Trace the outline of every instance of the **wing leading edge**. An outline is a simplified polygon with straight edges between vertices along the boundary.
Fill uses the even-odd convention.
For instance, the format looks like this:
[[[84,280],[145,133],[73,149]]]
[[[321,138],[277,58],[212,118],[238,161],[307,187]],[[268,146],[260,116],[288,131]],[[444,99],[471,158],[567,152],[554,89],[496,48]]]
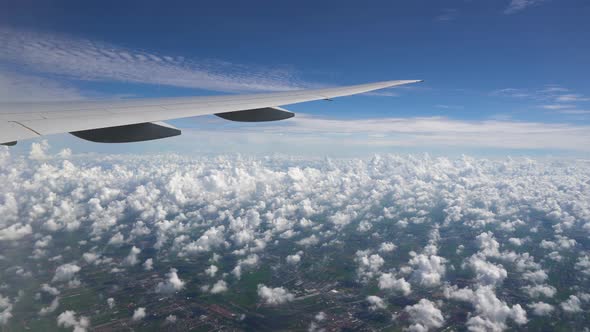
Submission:
[[[19,140],[33,138],[49,134],[90,132],[94,141],[101,141],[99,129],[151,123],[173,119],[212,114],[234,121],[270,121],[293,117],[292,113],[279,108],[279,106],[351,95],[407,84],[421,82],[420,80],[399,80],[333,88],[241,95],[202,97],[165,98],[85,102],[61,102],[0,104],[0,144],[9,145]],[[107,130],[106,133],[115,134],[118,130]],[[145,125],[144,127],[153,131],[153,126]],[[117,141],[116,137],[105,141]],[[135,134],[141,136],[141,132]]]

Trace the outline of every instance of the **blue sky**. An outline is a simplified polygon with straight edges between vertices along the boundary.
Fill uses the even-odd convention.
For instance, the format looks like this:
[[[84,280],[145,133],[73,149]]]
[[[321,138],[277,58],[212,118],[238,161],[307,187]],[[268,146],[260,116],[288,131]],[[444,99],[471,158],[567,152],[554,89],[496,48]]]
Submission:
[[[565,143],[583,145],[590,136],[579,137],[590,124],[590,93],[586,76],[590,63],[590,5],[587,1],[565,0],[464,0],[460,1],[373,1],[369,2],[327,1],[304,1],[292,2],[262,1],[170,2],[165,5],[155,1],[128,2],[104,1],[91,4],[74,1],[60,1],[37,5],[26,1],[15,4],[3,4],[0,13],[0,39],[5,46],[0,52],[0,97],[6,101],[58,99],[81,99],[145,97],[252,92],[351,84],[394,79],[425,79],[426,83],[372,94],[290,106],[303,120],[294,124],[236,125],[207,117],[174,123],[198,131],[229,132],[239,147],[245,136],[266,132],[272,141],[282,129],[289,135],[294,127],[323,128],[311,134],[322,140],[344,134],[355,139],[362,150],[394,152],[410,150],[425,151],[452,150],[456,152],[495,151],[550,153],[569,150]],[[371,139],[372,123],[362,132],[349,133],[356,120],[395,118],[416,123],[418,118],[444,118],[446,136],[433,145],[424,140],[376,142]],[[542,143],[514,144],[522,139],[515,135],[506,143],[484,142],[465,144],[480,129],[483,136],[492,121],[509,127],[491,130],[490,135],[506,132],[518,133],[520,126],[552,132],[558,127],[567,134],[547,139],[564,143],[545,147]],[[344,120],[332,132],[319,125],[309,127],[309,119]],[[469,136],[450,140],[449,135],[463,125],[472,126]],[[118,150],[122,147],[102,147],[89,143],[75,143],[83,150]],[[178,138],[170,143],[140,143],[140,149],[149,148],[149,144],[161,151],[162,144],[180,143]],[[377,135],[400,137],[409,133],[377,131]],[[70,144],[72,139],[58,136],[54,141]],[[334,142],[318,152],[333,151]],[[438,137],[436,128],[428,130],[428,135]],[[414,130],[424,134],[424,122]],[[575,154],[589,152],[574,146]],[[297,135],[310,134],[303,130],[295,131]],[[274,147],[261,152],[281,150]],[[303,145],[303,151],[312,147]]]

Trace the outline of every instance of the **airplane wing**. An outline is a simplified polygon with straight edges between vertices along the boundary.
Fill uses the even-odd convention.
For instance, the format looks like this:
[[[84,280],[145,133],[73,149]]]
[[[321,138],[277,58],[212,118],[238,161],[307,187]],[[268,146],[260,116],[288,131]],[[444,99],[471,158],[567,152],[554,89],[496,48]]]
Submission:
[[[179,135],[180,130],[160,121],[203,115],[213,114],[228,120],[253,122],[283,120],[295,115],[279,106],[357,94],[384,88],[419,82],[421,80],[397,80],[342,87],[257,94],[198,97],[136,99],[109,101],[23,103],[0,104],[0,145],[14,145],[19,140],[28,139],[50,134],[69,133],[86,140],[109,143],[132,142],[163,138]]]

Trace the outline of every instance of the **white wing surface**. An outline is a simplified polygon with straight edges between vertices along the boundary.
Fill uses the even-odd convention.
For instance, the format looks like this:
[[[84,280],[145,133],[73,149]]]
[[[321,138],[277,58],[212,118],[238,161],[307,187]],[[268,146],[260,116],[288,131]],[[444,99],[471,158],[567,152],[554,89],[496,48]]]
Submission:
[[[278,107],[285,105],[357,94],[384,88],[419,82],[419,80],[397,80],[343,87],[258,94],[199,97],[137,99],[109,101],[67,102],[23,103],[0,104],[0,144],[10,145],[19,140],[33,138],[44,135],[63,133],[71,133],[79,137],[99,142],[130,142],[174,136],[180,134],[179,130],[163,123],[153,123],[160,121],[210,114],[215,114],[225,119],[237,121],[270,121],[290,118],[293,114]]]

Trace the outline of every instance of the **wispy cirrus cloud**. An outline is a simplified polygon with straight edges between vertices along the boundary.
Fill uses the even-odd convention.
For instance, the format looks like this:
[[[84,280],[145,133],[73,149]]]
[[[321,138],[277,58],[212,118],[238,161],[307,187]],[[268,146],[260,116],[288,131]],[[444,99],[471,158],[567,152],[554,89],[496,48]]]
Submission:
[[[439,117],[348,119],[320,118],[299,114],[292,119],[282,122],[263,124],[229,124],[213,119],[194,121],[206,121],[195,130],[187,129],[183,131],[183,135],[190,135],[193,139],[187,140],[192,142],[197,141],[210,144],[213,151],[226,151],[228,148],[233,151],[298,152],[299,147],[307,153],[315,152],[331,154],[346,146],[345,153],[352,155],[361,155],[367,151],[367,146],[371,146],[373,152],[382,149],[411,149],[444,151],[475,149],[482,152],[496,149],[503,150],[566,151],[585,154],[589,153],[590,129],[589,125],[557,124],[503,120],[466,121]]]
[[[543,88],[533,89],[527,89],[509,88],[499,89],[491,92],[490,96],[528,100],[537,103],[543,103],[537,107],[547,110],[556,111],[561,114],[578,115],[584,115],[589,113],[583,110],[587,107],[581,106],[586,102],[590,101],[590,98],[578,93],[572,93],[570,89],[564,87],[552,85],[548,85]]]
[[[78,89],[68,84],[45,78],[17,73],[10,71],[4,71],[0,70],[0,102],[49,101],[57,101],[78,100],[85,99],[85,95]]]
[[[563,102],[562,98],[565,96],[572,96],[569,89],[561,86],[553,85],[545,85],[547,86],[536,88],[513,88],[513,87],[497,89],[490,92],[490,96],[516,98],[529,99],[539,101],[552,101]],[[580,96],[579,94],[574,96]]]
[[[464,106],[460,105],[450,105],[442,104],[438,104],[434,106],[437,108],[446,109],[456,109],[454,110],[460,109],[464,109]]]
[[[541,107],[545,109],[552,110],[570,109],[575,107],[574,105],[562,104],[549,104],[547,105],[542,105]]]
[[[546,0],[511,0],[508,6],[503,13],[508,14],[514,14],[522,11],[528,8],[539,4],[545,1]]]
[[[590,115],[590,110],[571,109],[566,109],[564,110],[560,110],[559,113],[573,115]]]
[[[590,99],[578,94],[565,94],[563,95],[559,96],[555,99],[558,101],[561,102],[573,102],[586,101],[590,101]]]
[[[266,68],[239,64],[215,60],[193,60],[178,56],[174,56],[126,48],[110,44],[52,34],[26,31],[9,28],[0,28],[0,62],[36,74],[47,74],[67,79],[97,81],[110,81],[165,85],[228,92],[251,91],[282,91],[314,86],[314,84],[301,80],[290,70],[283,68]]]
[[[303,116],[296,118],[293,130],[302,130],[307,132],[342,133],[362,133],[381,134],[385,141],[396,142],[408,146],[438,146],[487,147],[517,149],[549,149],[590,151],[590,149],[582,147],[590,141],[590,126],[579,126],[564,124],[552,124],[544,123],[488,120],[484,121],[464,121],[438,117],[418,118],[396,118],[353,120],[340,120],[312,118]]]
[[[507,97],[516,98],[528,98],[532,96],[530,91],[524,90],[526,89],[508,88],[501,88],[503,89],[498,89],[491,92],[490,95],[493,96]]]
[[[451,8],[445,8],[447,9],[443,9],[442,13],[435,18],[436,21],[443,22],[447,22],[452,21],[456,19],[459,13],[457,9]]]

